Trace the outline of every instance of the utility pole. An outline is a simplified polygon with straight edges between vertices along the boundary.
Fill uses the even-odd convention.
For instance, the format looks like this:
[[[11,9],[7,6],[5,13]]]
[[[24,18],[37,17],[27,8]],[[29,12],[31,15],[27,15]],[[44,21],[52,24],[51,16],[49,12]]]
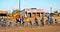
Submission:
[[[19,14],[20,12],[20,0],[19,1]]]

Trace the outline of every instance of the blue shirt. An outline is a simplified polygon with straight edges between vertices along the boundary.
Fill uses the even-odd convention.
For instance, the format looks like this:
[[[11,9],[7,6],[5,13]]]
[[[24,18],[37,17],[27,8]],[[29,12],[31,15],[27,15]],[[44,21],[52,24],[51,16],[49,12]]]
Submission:
[[[52,18],[49,14],[48,16],[48,20],[51,21],[52,21]]]

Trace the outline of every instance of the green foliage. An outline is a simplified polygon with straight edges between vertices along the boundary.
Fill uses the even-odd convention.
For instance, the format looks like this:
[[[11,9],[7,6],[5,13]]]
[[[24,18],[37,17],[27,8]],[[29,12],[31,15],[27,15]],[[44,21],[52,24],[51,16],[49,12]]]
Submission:
[[[55,11],[54,12],[54,13],[58,13],[58,10],[57,10]]]
[[[19,12],[19,10],[15,9],[17,10],[13,10],[12,15],[20,13]]]

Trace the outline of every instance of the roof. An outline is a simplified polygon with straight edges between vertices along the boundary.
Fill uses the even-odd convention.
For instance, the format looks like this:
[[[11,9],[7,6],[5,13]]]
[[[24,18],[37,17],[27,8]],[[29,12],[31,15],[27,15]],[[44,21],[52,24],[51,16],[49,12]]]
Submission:
[[[4,14],[9,12],[0,10],[0,13],[4,13]]]
[[[37,12],[41,13],[44,12],[44,9],[25,9],[25,12],[29,13],[30,12]]]

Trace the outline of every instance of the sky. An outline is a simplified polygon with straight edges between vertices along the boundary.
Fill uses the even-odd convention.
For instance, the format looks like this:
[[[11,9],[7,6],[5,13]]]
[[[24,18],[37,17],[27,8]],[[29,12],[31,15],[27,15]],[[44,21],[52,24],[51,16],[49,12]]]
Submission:
[[[21,10],[22,10],[26,8],[32,8],[43,9],[47,12],[50,12],[50,7],[52,7],[52,12],[56,10],[58,10],[60,13],[60,0],[20,0],[20,6]],[[19,0],[0,0],[0,10],[9,10],[7,11],[11,12],[15,9],[18,9],[19,7]]]
[[[6,11],[11,12],[15,9],[18,9],[19,5],[19,1],[17,0],[0,0],[0,10],[8,10]]]

